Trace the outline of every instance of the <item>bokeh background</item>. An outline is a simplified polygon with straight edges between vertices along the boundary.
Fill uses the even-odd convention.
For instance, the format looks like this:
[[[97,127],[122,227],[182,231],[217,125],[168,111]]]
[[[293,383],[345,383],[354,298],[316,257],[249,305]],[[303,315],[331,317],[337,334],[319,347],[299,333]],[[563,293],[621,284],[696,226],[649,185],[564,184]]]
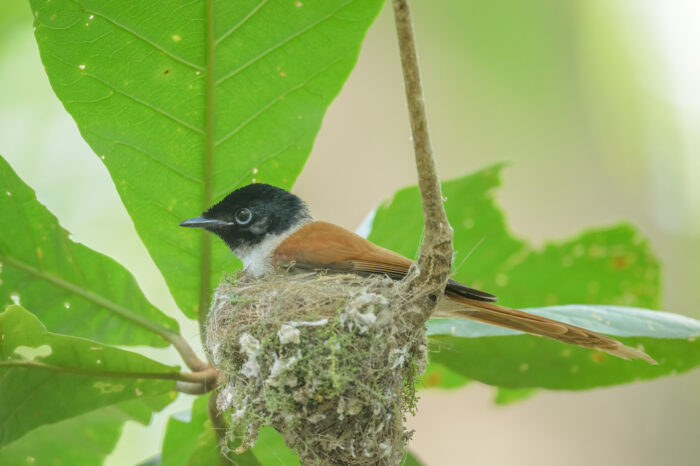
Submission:
[[[440,175],[449,179],[492,163],[510,160],[498,198],[515,233],[538,243],[575,234],[585,228],[629,220],[649,238],[663,266],[664,310],[700,318],[700,112],[700,2],[693,0],[414,0],[413,7],[434,149]],[[476,383],[455,391],[424,391],[411,427],[416,430],[411,447],[427,465],[621,465],[698,465],[697,441],[700,437],[700,370],[657,381],[582,392],[543,392],[523,402],[504,407],[494,406],[492,389]],[[118,260],[134,273],[151,301],[181,321],[186,337],[198,343],[196,326],[182,318],[119,200],[108,173],[81,138],[75,126],[51,91],[34,43],[29,6],[20,0],[5,0],[0,3],[0,151],[77,240]],[[391,12],[386,6],[367,38],[357,67],[328,113],[308,163],[295,188],[318,216],[354,230],[373,207],[416,179]],[[187,409],[189,402],[183,396],[145,427],[130,422],[108,465],[138,464],[158,451],[167,416]],[[166,362],[176,361],[174,352],[149,350],[149,355]],[[0,228],[13,228],[4,218]]]

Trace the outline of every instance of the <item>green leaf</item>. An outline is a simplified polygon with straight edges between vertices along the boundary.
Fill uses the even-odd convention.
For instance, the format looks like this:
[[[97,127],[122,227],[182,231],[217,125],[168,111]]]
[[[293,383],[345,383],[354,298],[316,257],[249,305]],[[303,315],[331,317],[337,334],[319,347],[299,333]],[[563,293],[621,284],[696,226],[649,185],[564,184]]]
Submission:
[[[213,431],[205,430],[205,425],[208,421],[207,406],[210,395],[203,395],[196,398],[191,411],[190,411],[188,420],[182,419],[182,416],[173,416],[168,420],[162,449],[161,462],[162,466],[184,466],[188,464],[188,459],[191,458],[196,449],[201,437],[204,433],[210,434],[213,440],[214,449],[216,453],[216,437]],[[214,461],[218,462],[218,453]]]
[[[403,466],[422,466],[422,464],[418,458],[410,452],[407,452],[406,457],[403,463]]]
[[[437,319],[429,322],[428,332],[436,350],[431,355],[431,361],[438,363],[463,376],[496,386],[517,389],[539,387],[553,389],[584,389],[655,378],[687,371],[700,365],[700,321],[675,314],[616,306],[571,305],[537,309],[523,309],[528,312],[576,325],[613,336],[628,346],[642,349],[659,362],[658,366],[650,365],[640,360],[628,361],[599,352],[472,321],[460,319]]]
[[[448,389],[461,387],[467,384],[469,379],[458,373],[453,371],[442,365],[431,362],[426,369],[426,372],[419,378],[418,386],[422,388],[435,388]]]
[[[36,317],[19,306],[13,305],[0,314],[0,407],[0,445],[6,444],[39,426],[57,422],[102,407],[130,400],[166,393],[173,388],[176,368],[163,365],[140,355],[85,339],[49,333]]]
[[[128,420],[133,420],[145,425],[151,421],[152,407],[148,406],[140,399],[103,408],[52,424],[38,427],[21,438],[0,449],[0,463],[10,465],[30,464],[37,465],[69,466],[76,465],[86,466],[103,464],[108,454],[112,452],[120,436],[124,423]],[[159,397],[160,409],[174,399],[167,394]]]
[[[530,397],[536,393],[536,389],[531,388],[515,389],[511,389],[503,387],[498,387],[496,391],[496,395],[494,401],[495,404],[500,405],[505,405],[519,401],[522,401]]]
[[[604,303],[652,308],[659,307],[659,267],[645,240],[628,225],[589,231],[569,240],[547,243],[538,250],[510,233],[501,210],[496,205],[493,191],[500,183],[501,165],[495,165],[468,176],[443,183],[447,214],[454,229],[455,260],[454,278],[467,284],[497,294],[500,303],[516,308],[571,303]],[[500,385],[492,375],[481,374],[480,369],[465,366],[466,359],[456,363],[464,351],[490,356],[480,364],[488,363],[505,378],[522,377],[519,369],[528,363],[528,372],[533,373],[529,358],[539,357],[549,361],[544,353],[552,346],[563,352],[562,344],[524,335],[501,338],[476,338],[488,335],[515,335],[496,327],[459,320],[455,321],[432,321],[430,327],[433,334],[442,325],[442,332],[450,335],[453,325],[458,335],[475,337],[469,342],[449,336],[431,337],[440,351],[432,355],[426,376],[421,379],[425,386],[455,387],[472,378]],[[416,257],[423,228],[420,198],[417,188],[411,187],[400,191],[376,212],[370,237],[373,242],[411,257]],[[609,321],[619,330],[645,324],[634,315],[625,313],[624,321],[616,321],[615,312],[606,314],[602,322]],[[632,373],[624,375],[625,371],[610,379],[601,372],[600,384],[620,383],[634,379],[639,363],[634,362]],[[611,329],[594,318],[571,322],[609,334]],[[525,385],[507,379],[510,387],[527,387],[544,386],[534,379]],[[522,340],[541,349],[529,355],[521,351]],[[500,363],[502,357],[518,360],[508,364],[518,370],[509,373]],[[648,378],[665,374],[665,368],[646,368]],[[572,348],[575,353],[586,357],[599,354],[588,350]],[[586,382],[580,381],[576,385],[596,386],[596,377],[591,375]],[[685,368],[692,367],[694,358],[684,359]],[[668,350],[675,344],[686,345],[689,341],[670,343]],[[565,311],[564,319],[575,316]],[[499,341],[497,357],[493,354]],[[620,360],[614,364],[627,364]],[[552,381],[542,381],[550,386]]]
[[[300,462],[296,450],[288,449],[283,438],[273,427],[263,427],[259,430],[257,442],[251,451],[260,464],[267,466],[299,466]]]
[[[499,164],[442,184],[446,211],[454,230],[454,246],[455,252],[453,278],[466,284],[496,294],[503,305],[522,308],[548,305],[581,303],[586,304],[604,303],[649,308],[659,308],[659,266],[645,239],[630,226],[622,225],[605,229],[591,230],[569,240],[546,243],[543,248],[537,249],[510,234],[503,214],[496,204],[493,191],[500,183],[500,175],[503,165]],[[377,210],[369,240],[410,257],[416,257],[423,229],[423,221],[419,193],[415,186],[398,191],[390,202]]]
[[[167,346],[168,342],[148,329],[154,327],[164,331],[178,331],[177,322],[164,314],[147,301],[132,275],[119,264],[107,257],[69,239],[69,233],[60,226],[54,216],[37,201],[34,191],[18,177],[4,159],[0,156],[0,216],[4,223],[0,236],[0,310],[15,301],[34,311],[50,331],[96,339],[109,344]]]
[[[380,0],[266,0],[181,2],[176,0],[122,3],[93,0],[31,1],[40,53],[54,90],[76,122],[84,138],[105,163],[138,232],[163,275],[180,308],[192,318],[200,307],[208,307],[210,292],[225,271],[232,271],[238,264],[223,244],[199,232],[178,227],[179,222],[196,215],[232,190],[255,179],[289,188],[309,154],[324,113],[356,62],[362,38],[384,2]]]
[[[162,466],[204,465],[213,464],[219,461],[216,435],[213,431],[208,418],[207,409],[209,395],[204,395],[195,400],[188,420],[184,420],[173,417],[168,421],[162,455]],[[258,439],[254,447],[241,454],[229,453],[233,463],[243,466],[256,466],[260,465],[273,466],[292,466],[299,465],[299,459],[295,451],[287,448],[281,435],[270,427],[262,427],[259,431]]]

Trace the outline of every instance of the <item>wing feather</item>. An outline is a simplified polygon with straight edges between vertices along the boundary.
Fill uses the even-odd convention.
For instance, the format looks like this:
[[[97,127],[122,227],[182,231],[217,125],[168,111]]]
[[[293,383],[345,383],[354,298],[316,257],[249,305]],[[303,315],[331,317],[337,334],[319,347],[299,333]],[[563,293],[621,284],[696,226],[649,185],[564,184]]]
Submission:
[[[328,270],[334,272],[340,272],[364,274],[383,274],[395,279],[401,279],[406,275],[413,261],[395,252],[376,245],[356,234],[336,225],[326,222],[317,221],[308,224],[298,230],[277,247],[273,259],[274,265],[293,264],[296,268],[308,270]],[[458,295],[480,301],[496,302],[496,297],[490,294],[470,287],[450,279],[446,289]]]

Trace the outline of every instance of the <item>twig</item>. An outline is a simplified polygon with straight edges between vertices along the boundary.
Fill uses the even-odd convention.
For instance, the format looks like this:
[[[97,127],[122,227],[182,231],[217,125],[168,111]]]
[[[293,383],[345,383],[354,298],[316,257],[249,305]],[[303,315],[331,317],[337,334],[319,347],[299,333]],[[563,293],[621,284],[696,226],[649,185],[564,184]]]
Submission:
[[[193,395],[199,395],[207,393],[211,391],[215,386],[202,383],[196,383],[177,381],[174,390],[181,393]]]
[[[411,127],[412,131],[419,186],[423,205],[425,232],[418,263],[404,281],[407,290],[420,301],[422,324],[427,320],[442,294],[450,271],[452,256],[452,229],[449,224],[444,208],[440,185],[431,149],[412,24],[407,0],[393,0],[393,5]]]
[[[200,359],[196,354],[190,345],[181,334],[173,332],[169,332],[169,334],[163,337],[172,344],[178,352],[189,369],[196,372],[205,371],[211,367],[208,363]]]

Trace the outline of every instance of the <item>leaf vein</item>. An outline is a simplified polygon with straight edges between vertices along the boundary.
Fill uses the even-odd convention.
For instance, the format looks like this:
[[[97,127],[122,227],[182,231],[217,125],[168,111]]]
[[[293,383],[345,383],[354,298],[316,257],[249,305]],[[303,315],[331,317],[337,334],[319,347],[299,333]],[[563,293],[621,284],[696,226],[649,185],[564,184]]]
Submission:
[[[230,29],[217,39],[215,41],[215,46],[219,45],[223,41],[233,33],[237,30],[259,11],[269,0],[262,0],[259,4],[252,9],[252,10]]]
[[[252,115],[240,124],[221,139],[215,142],[215,147],[217,147],[232,137],[266,111],[277,103],[284,99],[288,95],[304,87],[313,79],[344,59],[346,57],[342,56],[317,71],[313,73],[303,81],[297,85],[287,90],[278,96],[274,98],[266,104],[260,108]]]
[[[325,16],[293,34],[264,51],[252,59],[217,80],[215,84],[219,85],[240,72],[259,61],[266,56],[284,45],[333,17],[337,12],[343,9],[353,2],[355,0],[348,0],[335,9],[330,12]]]
[[[72,1],[83,8],[85,12],[101,17],[112,24],[116,27],[130,34],[153,47],[166,55],[182,64],[199,71],[204,71],[204,67],[185,59],[170,51],[133,29],[109,17],[105,14],[95,10],[88,9],[83,4],[76,0]]]

